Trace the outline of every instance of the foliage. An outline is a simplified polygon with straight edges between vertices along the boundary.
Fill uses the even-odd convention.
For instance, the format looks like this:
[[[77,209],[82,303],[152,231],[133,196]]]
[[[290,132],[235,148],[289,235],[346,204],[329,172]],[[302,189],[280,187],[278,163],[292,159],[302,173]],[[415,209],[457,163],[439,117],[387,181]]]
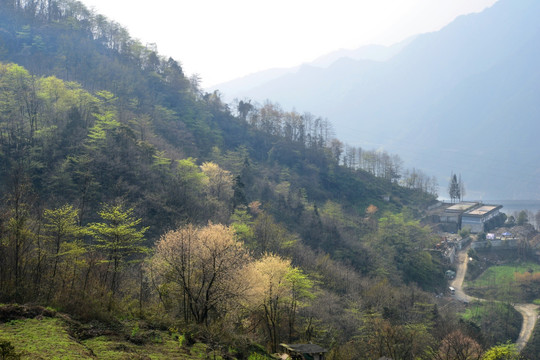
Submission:
[[[443,340],[438,350],[434,356],[439,360],[478,360],[481,358],[483,351],[482,347],[473,339],[463,334],[461,331],[457,330],[447,335]]]
[[[470,234],[470,228],[466,227],[464,228],[462,228],[459,232],[460,237],[464,239],[465,238],[467,238]]]
[[[518,338],[521,327],[522,316],[508,303],[486,302],[480,303],[476,302],[471,304],[463,316],[464,319],[471,321],[477,325],[481,329],[483,340],[481,345],[488,346],[493,346],[499,343],[503,343],[509,341],[514,341]]]
[[[520,358],[519,352],[514,344],[505,344],[503,345],[498,345],[494,346],[487,350],[483,356],[482,356],[481,360],[516,360]]]
[[[423,250],[429,248],[433,245],[434,241],[428,229],[420,226],[418,222],[408,218],[406,214],[387,214],[380,218],[378,230],[373,239],[375,248],[382,254],[385,254],[385,258],[381,258],[379,264],[379,271],[383,274],[390,277],[398,275],[406,282],[415,282],[424,287],[432,287],[439,283],[442,276],[442,270],[440,266],[436,264],[429,253]],[[393,274],[391,273],[392,269],[395,269]]]
[[[148,228],[137,229],[142,220],[133,217],[133,209],[124,210],[122,205],[115,205],[105,204],[99,214],[104,222],[98,223],[92,223],[88,225],[88,229],[92,235],[96,242],[95,248],[100,252],[104,253],[106,258],[107,268],[105,280],[111,271],[110,289],[112,294],[111,299],[111,303],[119,288],[119,278],[122,266],[127,260],[131,259],[135,256],[148,252],[146,247],[142,246],[144,239],[144,234]],[[109,270],[109,264],[112,264],[112,270]]]
[[[222,314],[230,313],[242,298],[251,285],[242,279],[245,277],[243,270],[249,260],[248,254],[242,246],[235,238],[232,230],[222,225],[215,225],[211,224],[202,228],[197,228],[191,225],[169,232],[163,236],[156,245],[156,251],[152,261],[152,270],[156,277],[155,281],[159,292],[172,303],[171,308],[181,309],[181,316],[187,321],[192,318],[197,324],[207,324],[210,320],[214,320]]]
[[[291,339],[297,310],[303,300],[311,297],[310,290],[312,286],[311,280],[302,273],[299,269],[292,267],[290,261],[286,260],[274,255],[266,255],[254,262],[250,271],[253,285],[252,294],[248,301],[248,305],[260,319],[263,323],[266,330],[271,352],[276,352],[284,332],[284,328],[288,330],[289,339]]]
[[[377,316],[370,316],[366,318],[364,326],[366,330],[364,332],[366,348],[365,353],[361,358],[379,358],[385,356],[394,359],[408,359],[429,358],[428,349],[433,340],[426,326],[422,324],[392,324],[389,320],[383,319]]]
[[[431,290],[443,280],[442,267],[425,249],[433,243],[429,231],[414,220],[424,206],[435,199],[437,181],[418,170],[404,170],[400,156],[348,146],[332,136],[331,122],[313,114],[288,111],[270,102],[260,105],[245,99],[232,108],[222,102],[219,92],[204,93],[195,80],[186,78],[179,62],[159,55],[153,45],[144,46],[119,25],[88,9],[78,1],[33,0],[25,1],[0,1],[0,61],[0,105],[0,274],[0,300],[52,304],[83,319],[113,323],[119,319],[141,320],[120,338],[102,335],[80,340],[98,357],[135,357],[189,358],[174,338],[142,327],[145,319],[155,328],[178,327],[186,336],[185,347],[200,341],[200,356],[231,356],[226,346],[244,350],[244,358],[252,353],[249,343],[262,342],[274,351],[279,341],[314,341],[337,349],[344,343],[351,354],[379,341],[396,344],[394,356],[423,357],[443,339],[429,334],[445,325],[429,295],[414,285]],[[167,350],[151,345],[154,334]],[[370,322],[365,314],[381,314]]]
[[[448,193],[452,202],[461,201],[465,195],[465,188],[461,178],[461,175],[459,175],[459,180],[457,175],[453,173],[452,173],[450,178],[450,182],[448,188]]]
[[[3,360],[16,360],[21,358],[21,355],[16,352],[14,347],[9,341],[1,340],[0,341],[0,358]]]
[[[523,210],[519,212],[516,220],[516,224],[519,226],[521,226],[528,223],[529,222],[528,215],[526,211]]]

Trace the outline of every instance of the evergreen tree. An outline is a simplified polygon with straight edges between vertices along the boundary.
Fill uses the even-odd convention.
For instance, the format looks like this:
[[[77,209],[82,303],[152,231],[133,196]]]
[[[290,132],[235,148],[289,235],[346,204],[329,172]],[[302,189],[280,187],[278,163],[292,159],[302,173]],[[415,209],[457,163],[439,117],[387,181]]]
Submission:
[[[148,230],[148,226],[138,229],[142,219],[136,219],[133,215],[133,208],[125,210],[122,205],[115,205],[105,204],[99,214],[103,222],[89,224],[88,228],[96,241],[95,247],[107,257],[105,261],[107,265],[106,275],[112,273],[111,283],[110,281],[111,301],[108,308],[112,305],[112,301],[119,288],[119,276],[121,269],[121,265],[129,258],[136,255],[145,253],[149,251],[147,247],[142,246],[144,239],[144,233]],[[112,270],[109,268],[112,263]]]
[[[457,175],[452,173],[451,176],[450,185],[449,183],[448,191],[450,198],[452,202],[453,203],[457,201],[461,198],[460,185],[458,180]]]

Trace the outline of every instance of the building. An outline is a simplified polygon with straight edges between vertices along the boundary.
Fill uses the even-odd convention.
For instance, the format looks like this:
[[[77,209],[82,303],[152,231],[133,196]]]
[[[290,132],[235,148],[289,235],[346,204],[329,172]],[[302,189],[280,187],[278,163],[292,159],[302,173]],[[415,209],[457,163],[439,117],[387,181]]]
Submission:
[[[499,210],[503,207],[500,205],[482,205],[482,206],[466,211],[461,217],[461,228],[469,228],[472,233],[478,233],[482,232],[487,231],[494,227],[496,220],[501,217],[500,211]]]
[[[283,359],[306,360],[324,360],[324,354],[329,351],[315,344],[279,344],[283,348],[283,352],[285,357],[280,357]]]
[[[475,202],[459,202],[461,203],[454,204],[446,208],[439,216],[439,222],[443,225],[443,229],[448,232],[456,233],[461,227],[462,216],[465,212],[475,208],[479,206],[479,203]]]

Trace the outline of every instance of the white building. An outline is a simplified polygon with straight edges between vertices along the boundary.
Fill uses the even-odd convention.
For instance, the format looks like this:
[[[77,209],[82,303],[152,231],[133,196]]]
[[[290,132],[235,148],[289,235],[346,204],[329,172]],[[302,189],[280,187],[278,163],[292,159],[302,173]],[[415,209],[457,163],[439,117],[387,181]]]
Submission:
[[[500,205],[484,205],[477,208],[467,211],[462,215],[461,222],[461,229],[469,228],[472,233],[479,233],[485,231],[485,225],[489,220],[499,216],[500,212],[498,211],[503,207]]]

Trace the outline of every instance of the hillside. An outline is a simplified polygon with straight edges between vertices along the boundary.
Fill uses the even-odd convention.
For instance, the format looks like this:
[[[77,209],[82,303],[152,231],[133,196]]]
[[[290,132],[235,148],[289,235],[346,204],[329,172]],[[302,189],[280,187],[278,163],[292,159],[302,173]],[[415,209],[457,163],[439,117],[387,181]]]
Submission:
[[[0,303],[47,306],[37,317],[0,318],[0,346],[23,356],[51,350],[42,356],[112,358],[150,354],[155,357],[194,356],[259,360],[279,351],[279,343],[314,342],[329,349],[329,359],[432,358],[450,334],[458,333],[483,351],[494,345],[459,320],[452,308],[438,309],[444,300],[433,296],[446,288],[444,259],[428,251],[439,239],[417,219],[435,199],[429,176],[402,167],[399,157],[383,153],[362,153],[368,170],[354,166],[353,153],[332,135],[331,123],[318,116],[285,111],[274,102],[259,106],[240,101],[234,108],[222,102],[218,93],[204,93],[195,80],[184,77],[180,64],[131,38],[122,26],[89,11],[77,1],[33,0],[17,2],[1,0],[0,11]],[[29,344],[23,335],[25,330],[45,340]],[[382,340],[392,344],[384,350],[374,345]],[[350,158],[349,165],[339,163],[343,152]],[[0,312],[7,311],[19,305],[2,305]]]
[[[385,61],[355,61],[343,59],[324,69],[305,66],[295,73],[283,76],[251,89],[237,89],[231,92],[240,98],[245,97],[260,101],[270,98],[288,108],[307,109],[334,121],[337,135],[348,144],[372,148],[382,148],[401,155],[406,162],[436,175],[441,185],[446,184],[451,171],[462,174],[467,186],[469,198],[539,199],[540,191],[535,179],[539,169],[535,165],[534,154],[539,150],[533,134],[537,128],[538,106],[535,100],[539,73],[537,44],[540,34],[537,18],[540,11],[538,2],[527,0],[501,0],[483,12],[460,17],[440,31],[418,36],[396,55]]]
[[[40,12],[28,5],[15,13],[4,0],[0,20],[0,61],[4,62],[2,80],[4,97],[2,113],[3,176],[0,182],[3,193],[9,193],[13,176],[29,180],[40,205],[69,202],[85,209],[79,221],[90,222],[101,203],[120,198],[137,207],[139,215],[152,214],[147,220],[156,237],[166,228],[187,219],[204,224],[215,216],[226,220],[234,208],[227,204],[225,214],[210,214],[198,197],[202,190],[180,191],[180,197],[166,195],[179,193],[178,164],[195,169],[205,162],[214,162],[229,172],[241,188],[235,190],[244,205],[258,199],[277,215],[282,213],[276,206],[278,184],[287,183],[290,194],[305,193],[307,203],[323,206],[327,200],[337,201],[350,211],[362,214],[368,205],[397,210],[404,206],[421,207],[433,197],[413,189],[408,189],[364,171],[355,171],[339,166],[330,154],[331,124],[318,118],[305,119],[303,138],[286,135],[287,117],[294,115],[272,106],[260,109],[251,106],[249,121],[223,103],[216,93],[203,93],[194,82],[184,76],[178,62],[170,58],[165,58],[131,38],[121,26],[89,11],[77,2],[57,3],[51,0],[50,7],[42,6]],[[390,194],[390,203],[381,199]],[[13,110],[21,105],[22,114]]]

